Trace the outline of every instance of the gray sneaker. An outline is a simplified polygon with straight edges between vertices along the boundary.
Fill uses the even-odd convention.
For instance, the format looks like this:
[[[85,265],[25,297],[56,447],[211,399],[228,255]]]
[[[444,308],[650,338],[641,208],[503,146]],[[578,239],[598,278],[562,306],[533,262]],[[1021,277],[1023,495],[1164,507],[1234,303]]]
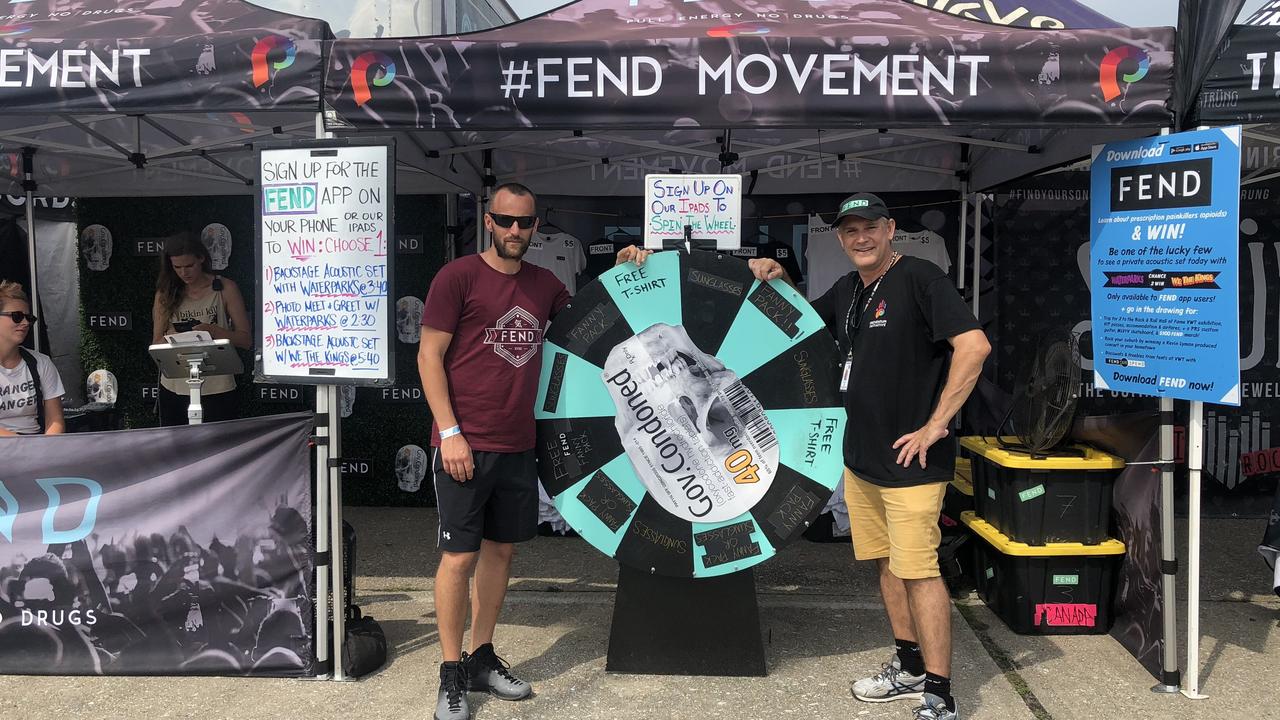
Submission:
[[[467,681],[466,672],[462,662],[443,662],[440,667],[440,685],[437,704],[434,716],[434,720],[470,720],[471,716],[466,695],[467,689]]]
[[[916,676],[903,671],[896,653],[889,663],[883,664],[881,670],[873,676],[861,679],[852,684],[851,691],[854,697],[864,702],[887,702],[904,699],[922,700],[924,693],[925,676],[923,674]]]
[[[491,643],[486,643],[469,655],[464,653],[463,662],[469,682],[470,690],[480,692],[486,691],[499,699],[512,701],[525,699],[532,695],[532,686],[509,673],[509,665],[501,658],[497,656]]]
[[[922,704],[913,710],[913,720],[959,720],[958,711],[949,710],[941,697],[927,693],[923,695]]]

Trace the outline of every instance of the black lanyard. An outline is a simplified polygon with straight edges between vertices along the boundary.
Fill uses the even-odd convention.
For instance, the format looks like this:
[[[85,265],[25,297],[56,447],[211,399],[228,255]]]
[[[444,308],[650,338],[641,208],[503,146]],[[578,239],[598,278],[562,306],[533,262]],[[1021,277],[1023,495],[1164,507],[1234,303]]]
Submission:
[[[866,299],[854,322],[854,310],[866,288],[862,287],[853,297],[846,315],[845,328],[849,344],[847,351],[847,359],[852,357],[854,343],[861,326],[861,322],[871,303],[884,277],[895,264],[900,256],[896,252],[887,269],[880,275],[867,293]]]

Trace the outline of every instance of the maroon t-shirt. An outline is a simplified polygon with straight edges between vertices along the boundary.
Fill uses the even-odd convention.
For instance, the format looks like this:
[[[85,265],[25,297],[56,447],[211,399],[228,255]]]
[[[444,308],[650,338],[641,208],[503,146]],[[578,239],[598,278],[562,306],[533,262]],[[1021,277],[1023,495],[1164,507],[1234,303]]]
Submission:
[[[421,325],[454,335],[443,360],[453,409],[465,438],[472,449],[493,452],[523,452],[535,446],[533,410],[540,370],[543,333],[550,318],[570,300],[566,288],[551,272],[525,262],[514,276],[492,269],[479,254],[462,257],[447,264],[430,284]],[[432,422],[431,446],[440,446],[438,425]]]

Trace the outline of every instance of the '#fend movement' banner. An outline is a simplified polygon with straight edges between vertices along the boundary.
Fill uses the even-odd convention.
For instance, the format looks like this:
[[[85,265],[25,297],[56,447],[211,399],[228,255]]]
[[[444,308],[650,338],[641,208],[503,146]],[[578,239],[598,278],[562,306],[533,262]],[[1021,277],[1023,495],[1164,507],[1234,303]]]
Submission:
[[[300,676],[312,674],[314,628],[311,538],[312,521],[308,442],[310,415],[294,414],[182,427],[2,440],[4,467],[0,472],[0,672],[31,674],[190,674]]]

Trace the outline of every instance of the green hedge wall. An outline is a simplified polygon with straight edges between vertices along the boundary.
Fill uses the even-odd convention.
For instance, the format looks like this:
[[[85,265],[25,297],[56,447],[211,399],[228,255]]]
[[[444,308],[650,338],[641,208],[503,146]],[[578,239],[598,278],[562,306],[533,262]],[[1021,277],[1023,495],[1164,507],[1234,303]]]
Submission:
[[[226,225],[234,240],[228,268],[220,273],[234,280],[244,292],[250,317],[255,318],[256,297],[253,244],[254,214],[253,197],[125,198],[84,199],[79,202],[79,228],[101,223],[113,234],[113,252],[108,270],[93,272],[81,260],[82,362],[86,372],[105,367],[117,376],[120,393],[117,405],[128,428],[156,426],[154,403],[144,392],[154,392],[157,373],[146,351],[151,335],[150,313],[159,263],[158,257],[137,255],[132,251],[137,240],[159,239],[185,229],[197,233],[210,222]],[[396,451],[403,445],[415,444],[429,451],[430,415],[425,400],[403,403],[385,401],[382,396],[392,394],[379,389],[359,389],[352,415],[343,420],[343,457],[367,461],[368,472],[348,474],[345,483],[345,502],[358,505],[422,506],[435,504],[429,478],[415,494],[399,490],[394,472]],[[394,259],[394,291],[389,312],[394,312],[396,299],[407,296],[425,297],[427,286],[445,261],[445,204],[442,196],[398,196],[395,208],[396,236],[420,236],[422,251],[418,254],[398,252]],[[314,407],[313,388],[303,387],[301,402],[260,401],[251,375],[252,354],[241,351],[247,374],[239,376],[237,392],[245,416],[299,411]],[[396,391],[421,394],[416,365],[417,345],[395,341]],[[130,312],[133,326],[128,331],[89,328],[85,316],[109,312]]]

